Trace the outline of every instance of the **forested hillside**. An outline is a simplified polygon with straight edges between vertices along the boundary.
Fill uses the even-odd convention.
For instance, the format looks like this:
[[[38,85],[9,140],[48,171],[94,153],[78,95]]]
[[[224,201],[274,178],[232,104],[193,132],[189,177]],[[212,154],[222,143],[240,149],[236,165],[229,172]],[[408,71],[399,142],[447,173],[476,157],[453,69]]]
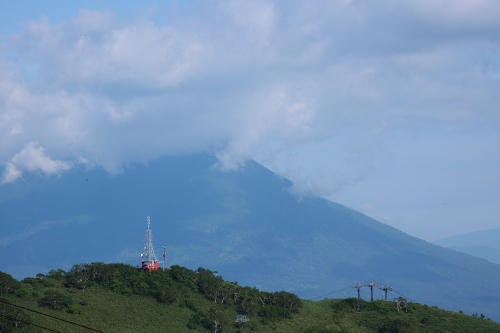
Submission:
[[[215,272],[201,268],[195,271],[176,265],[168,269],[145,273],[131,265],[92,263],[73,266],[68,272],[60,269],[19,281],[4,273],[0,273],[0,327],[2,332],[89,332],[89,328],[102,332],[239,332],[238,324],[234,322],[237,315],[245,315],[249,320],[243,324],[246,332],[303,332],[307,333],[376,332],[500,332],[500,325],[481,315],[469,315],[442,310],[435,307],[408,302],[406,300],[361,302],[361,312],[356,311],[356,299],[327,299],[317,302],[302,300],[290,292],[266,292],[225,281]]]

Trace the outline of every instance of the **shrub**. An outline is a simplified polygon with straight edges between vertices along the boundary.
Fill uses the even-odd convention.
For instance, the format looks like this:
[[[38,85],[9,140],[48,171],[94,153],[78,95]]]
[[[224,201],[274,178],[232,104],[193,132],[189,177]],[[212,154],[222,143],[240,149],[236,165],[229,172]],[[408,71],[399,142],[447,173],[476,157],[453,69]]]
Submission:
[[[75,305],[68,305],[67,309],[66,311],[71,314],[73,314],[77,313],[77,309]]]
[[[269,305],[265,304],[258,313],[258,315],[267,321],[268,320],[272,320],[276,319],[283,318],[289,319],[292,318],[292,313],[286,308],[281,307],[272,305]]]
[[[189,320],[187,327],[190,329],[196,329],[200,326],[207,329],[211,330],[213,328],[213,324],[209,317],[205,314],[200,312],[201,313],[194,313]]]
[[[38,302],[40,306],[43,306],[51,308],[57,310],[63,309],[63,308],[72,304],[71,298],[62,294],[62,293],[53,290],[49,290],[44,293],[44,297],[40,298]]]
[[[307,330],[306,329],[305,333],[347,333],[346,331],[342,330],[335,329],[331,328],[311,328]]]
[[[27,284],[33,285],[37,285],[40,281],[39,279],[30,277],[28,277],[24,278],[21,282]]]
[[[45,277],[47,278],[51,278],[57,280],[61,280],[63,279],[66,272],[62,269],[54,270],[53,269],[49,271],[49,272]]]
[[[169,288],[169,289],[160,288],[160,290],[156,293],[155,297],[158,302],[162,303],[166,303],[170,304],[174,302],[175,301],[177,296],[175,290]]]
[[[51,278],[46,278],[42,280],[41,280],[44,287],[58,287],[56,286],[60,285],[60,281],[59,283],[58,280]]]
[[[198,310],[194,303],[190,300],[185,300],[183,304],[185,306],[192,311],[197,312],[198,312]]]
[[[126,283],[122,282],[123,281],[114,280],[112,284],[110,285],[110,289],[116,292],[118,292],[124,294],[131,294],[132,292],[132,290],[128,287]]]
[[[396,333],[411,332],[415,331],[411,329],[411,322],[407,320],[397,319],[391,319],[386,321],[384,325],[377,330],[381,333]]]
[[[15,293],[18,288],[20,288],[21,284],[10,275],[6,273],[0,272],[0,295],[3,293]]]
[[[23,288],[19,289],[16,293],[16,296],[22,298],[28,298],[31,294],[30,290],[29,290],[25,288]]]

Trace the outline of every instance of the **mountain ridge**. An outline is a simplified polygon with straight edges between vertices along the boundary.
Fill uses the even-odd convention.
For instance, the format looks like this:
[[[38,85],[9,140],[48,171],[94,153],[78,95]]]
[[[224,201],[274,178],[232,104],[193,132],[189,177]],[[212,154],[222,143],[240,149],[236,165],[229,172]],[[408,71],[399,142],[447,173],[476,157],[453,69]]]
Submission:
[[[434,244],[462,252],[477,257],[485,259],[496,264],[500,264],[500,228],[494,228],[496,229],[491,229],[465,233],[440,239],[433,242]]]

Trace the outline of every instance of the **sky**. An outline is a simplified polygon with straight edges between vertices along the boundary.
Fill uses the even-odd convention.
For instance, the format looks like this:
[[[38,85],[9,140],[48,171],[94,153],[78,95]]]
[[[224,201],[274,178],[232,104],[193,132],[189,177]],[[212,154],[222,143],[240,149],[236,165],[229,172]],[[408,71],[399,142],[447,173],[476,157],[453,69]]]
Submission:
[[[296,196],[316,194],[357,210],[416,237],[430,241],[462,233],[500,227],[500,4],[497,0],[317,1],[194,1],[21,1],[0,0],[0,184],[21,182],[25,174],[36,173],[43,177],[55,177],[81,165],[105,169],[112,176],[166,155],[208,152],[218,157],[215,167],[228,172],[240,172],[248,159],[254,159],[283,177],[293,180]]]

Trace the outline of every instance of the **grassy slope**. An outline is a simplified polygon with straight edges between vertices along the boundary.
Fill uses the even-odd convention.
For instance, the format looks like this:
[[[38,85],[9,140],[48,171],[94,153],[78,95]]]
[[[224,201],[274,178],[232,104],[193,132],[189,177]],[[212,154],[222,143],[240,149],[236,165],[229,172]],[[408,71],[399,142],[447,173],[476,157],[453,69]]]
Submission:
[[[165,326],[170,327],[172,332],[182,332],[187,331],[185,319],[189,317],[189,309],[176,306],[167,306],[159,303],[153,298],[131,295],[127,296],[98,287],[94,287],[83,290],[67,290],[66,293],[71,296],[77,308],[83,314],[71,314],[64,311],[53,310],[38,307],[35,298],[25,299],[17,298],[16,303],[66,320],[71,321],[106,332],[165,332]],[[85,332],[86,330],[42,316],[31,314],[34,323],[64,332]],[[19,332],[36,332],[39,330],[26,327]],[[88,305],[80,305],[83,300]]]
[[[244,325],[246,332],[326,332],[383,332],[388,330],[379,331],[381,327],[387,327],[387,322],[396,321],[410,324],[408,328],[398,332],[500,332],[500,324],[471,316],[416,304],[412,304],[408,313],[402,311],[398,313],[393,302],[376,301],[371,304],[363,302],[363,312],[357,313],[350,307],[355,304],[355,300],[334,300],[330,299],[317,302],[305,301],[302,310],[291,319],[287,320],[280,319],[264,324],[257,319],[251,320]],[[177,301],[170,305],[158,303],[154,298],[134,295],[124,295],[99,287],[92,287],[85,290],[64,289],[63,293],[71,296],[76,307],[82,314],[70,314],[63,310],[51,310],[47,308],[40,308],[37,304],[37,297],[20,298],[13,295],[3,296],[8,301],[106,332],[198,332],[202,329],[189,330],[186,325],[194,312]],[[81,328],[76,327],[41,316],[32,313],[31,318],[34,323],[63,332],[89,332]],[[225,325],[224,332],[238,332],[237,328],[232,323],[237,314],[231,309],[227,309],[223,316]],[[213,303],[194,293],[188,297],[197,308],[208,311]],[[44,332],[37,328],[26,326],[13,332]]]

